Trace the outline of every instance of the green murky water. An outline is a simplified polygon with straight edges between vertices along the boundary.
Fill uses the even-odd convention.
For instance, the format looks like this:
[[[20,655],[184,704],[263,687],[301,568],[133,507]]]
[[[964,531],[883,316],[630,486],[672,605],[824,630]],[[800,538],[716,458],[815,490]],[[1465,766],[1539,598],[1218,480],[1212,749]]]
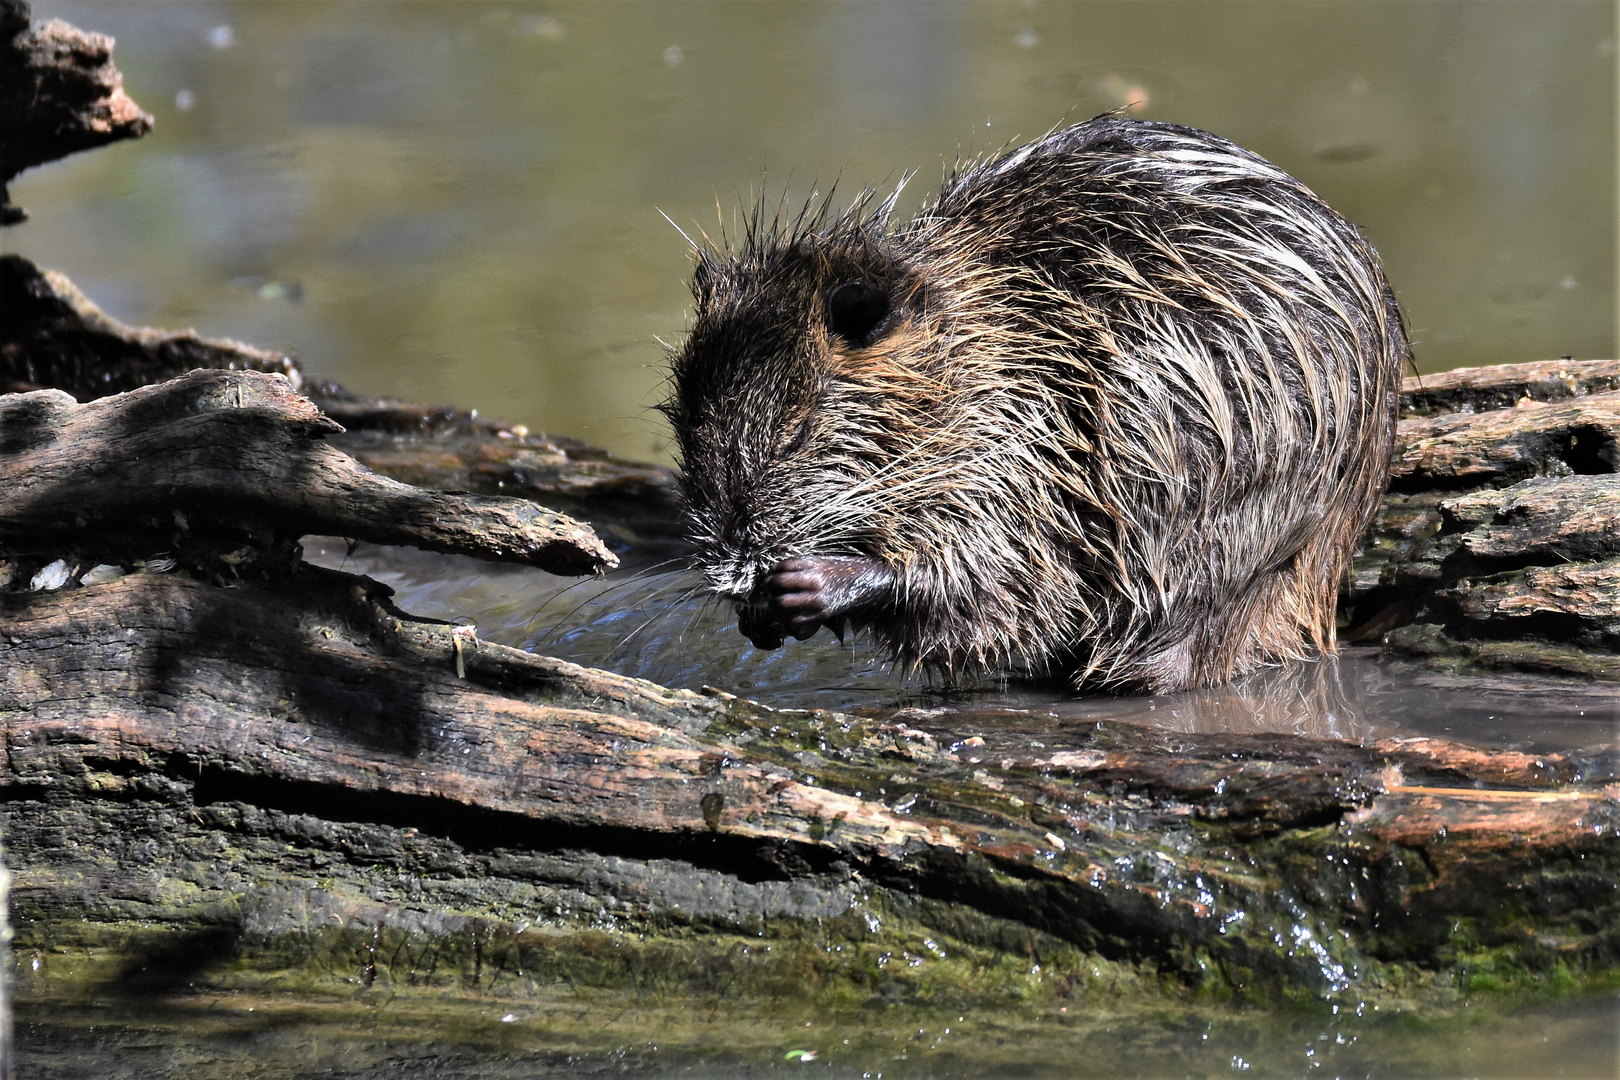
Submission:
[[[817,184],[884,185],[918,169],[903,206],[914,206],[937,182],[945,164],[1135,100],[1142,116],[1197,125],[1238,140],[1295,173],[1370,234],[1407,309],[1422,370],[1557,356],[1613,356],[1616,349],[1616,7],[1608,2],[1288,3],[965,3],[573,4],[37,1],[35,12],[115,35],[128,90],[158,121],[152,136],[23,174],[14,191],[34,220],[0,236],[3,246],[65,271],[117,317],[295,349],[311,371],[369,393],[451,403],[588,439],[635,458],[667,458],[664,427],[646,408],[660,396],[662,347],[685,327],[686,245],[665,220],[712,228],[763,182],[800,198]]]

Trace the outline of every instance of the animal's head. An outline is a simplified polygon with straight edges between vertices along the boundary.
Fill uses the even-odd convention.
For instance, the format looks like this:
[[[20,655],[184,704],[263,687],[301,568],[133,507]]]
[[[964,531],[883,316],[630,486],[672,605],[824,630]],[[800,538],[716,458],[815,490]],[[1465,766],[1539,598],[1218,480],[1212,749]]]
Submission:
[[[672,359],[672,394],[662,407],[675,432],[692,535],[712,589],[737,601],[748,596],[763,572],[786,557],[805,554],[872,554],[874,526],[859,490],[894,452],[893,371],[918,331],[923,297],[917,276],[895,252],[881,215],[863,215],[860,207],[830,220],[824,215],[784,226],[752,224],[739,250],[710,248],[699,253],[692,283],[695,313],[689,334]]]

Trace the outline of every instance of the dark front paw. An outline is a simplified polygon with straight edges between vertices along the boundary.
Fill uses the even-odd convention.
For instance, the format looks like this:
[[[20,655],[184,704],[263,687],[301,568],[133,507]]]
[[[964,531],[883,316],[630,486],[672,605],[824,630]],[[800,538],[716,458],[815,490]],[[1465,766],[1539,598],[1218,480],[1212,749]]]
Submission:
[[[777,649],[789,635],[798,640],[809,639],[825,624],[841,635],[847,618],[892,600],[894,580],[892,572],[881,561],[868,557],[838,556],[798,556],[779,563],[763,578],[748,601],[738,605],[739,630],[761,649]]]

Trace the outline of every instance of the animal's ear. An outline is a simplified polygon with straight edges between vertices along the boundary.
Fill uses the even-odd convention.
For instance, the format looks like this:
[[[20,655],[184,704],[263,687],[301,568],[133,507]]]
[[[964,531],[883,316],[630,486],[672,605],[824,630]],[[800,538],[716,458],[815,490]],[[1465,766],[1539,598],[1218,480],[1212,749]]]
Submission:
[[[890,298],[884,289],[863,280],[854,280],[837,286],[827,296],[828,325],[832,333],[857,347],[868,345],[878,337],[885,328],[885,321],[891,310]]]

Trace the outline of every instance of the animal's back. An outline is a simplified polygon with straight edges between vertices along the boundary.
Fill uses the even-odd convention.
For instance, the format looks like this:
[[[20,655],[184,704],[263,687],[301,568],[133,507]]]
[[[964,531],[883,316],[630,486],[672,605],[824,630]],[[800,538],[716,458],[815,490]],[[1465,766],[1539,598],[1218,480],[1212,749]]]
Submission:
[[[965,171],[909,224],[865,239],[884,266],[864,274],[893,297],[888,329],[875,341],[831,344],[820,408],[851,440],[828,457],[827,500],[850,505],[823,518],[865,517],[864,538],[834,537],[828,552],[866,551],[895,574],[892,599],[863,622],[900,659],[953,670],[973,663],[1069,670],[1079,682],[1142,685],[1162,690],[1220,682],[1263,663],[1332,649],[1336,587],[1381,494],[1393,437],[1395,397],[1407,348],[1398,310],[1372,251],[1353,227],[1280,169],[1220,138],[1173,126],[1100,117]]]

